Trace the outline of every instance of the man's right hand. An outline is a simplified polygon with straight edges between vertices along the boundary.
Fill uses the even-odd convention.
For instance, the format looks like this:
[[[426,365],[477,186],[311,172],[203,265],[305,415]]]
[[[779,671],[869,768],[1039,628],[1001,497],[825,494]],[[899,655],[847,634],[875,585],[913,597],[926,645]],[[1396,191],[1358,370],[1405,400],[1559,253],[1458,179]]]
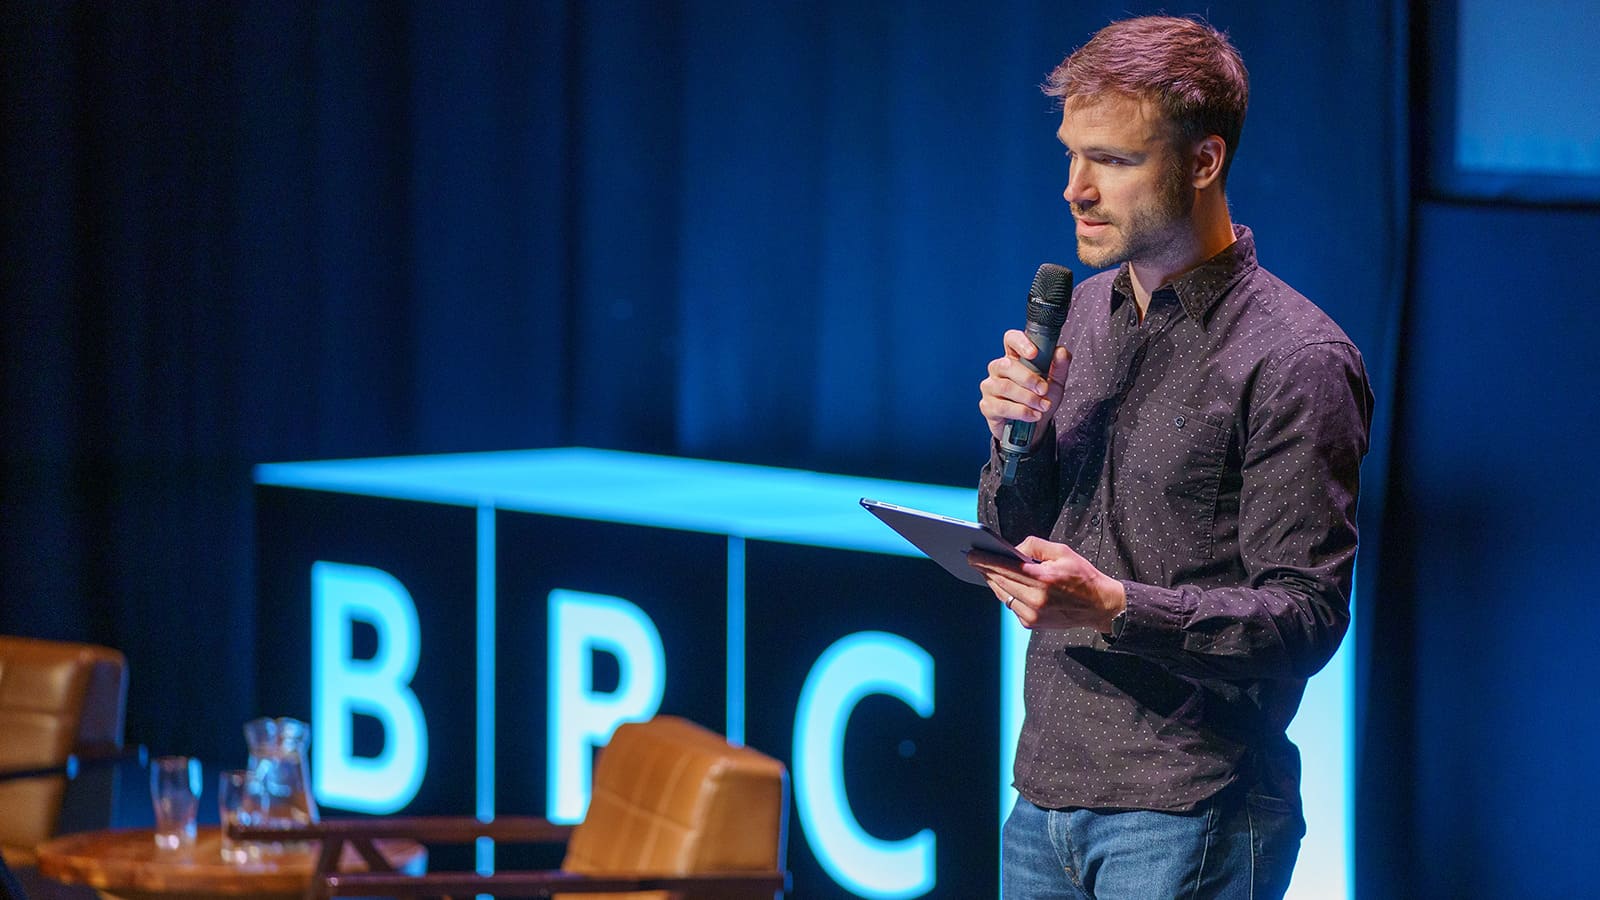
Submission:
[[[1034,358],[1039,351],[1023,331],[1012,329],[1004,334],[1004,355],[990,362],[987,369],[988,375],[980,384],[980,411],[984,416],[996,441],[1002,441],[1007,420],[1040,422],[1052,413],[1060,402],[1070,362],[1070,354],[1063,345],[1056,347],[1046,380],[1021,360]],[[1048,429],[1035,428],[1030,450],[1037,445]]]

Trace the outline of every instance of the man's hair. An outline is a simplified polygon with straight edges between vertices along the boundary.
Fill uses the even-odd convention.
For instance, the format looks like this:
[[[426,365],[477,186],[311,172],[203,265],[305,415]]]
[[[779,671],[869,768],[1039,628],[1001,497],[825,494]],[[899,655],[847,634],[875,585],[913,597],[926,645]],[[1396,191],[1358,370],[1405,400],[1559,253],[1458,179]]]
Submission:
[[[1153,103],[1174,130],[1175,140],[1190,146],[1211,134],[1219,135],[1226,145],[1221,178],[1224,183],[1238,145],[1248,103],[1248,74],[1240,56],[1226,36],[1199,19],[1158,16],[1150,16],[1117,21],[1103,28],[1053,70],[1041,89],[1064,104],[1073,99],[1118,95]]]

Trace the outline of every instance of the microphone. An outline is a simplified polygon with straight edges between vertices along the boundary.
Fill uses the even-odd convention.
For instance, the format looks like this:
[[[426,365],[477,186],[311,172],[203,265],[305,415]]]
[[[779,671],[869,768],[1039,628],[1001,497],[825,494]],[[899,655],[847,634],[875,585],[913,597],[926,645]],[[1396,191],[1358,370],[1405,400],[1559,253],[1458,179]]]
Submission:
[[[1039,374],[1048,378],[1049,368],[1067,312],[1073,285],[1073,273],[1063,266],[1046,263],[1039,267],[1029,292],[1025,333],[1038,350],[1034,358],[1020,360]],[[1029,421],[1007,420],[1000,445],[1002,463],[1001,484],[1008,486],[1014,484],[1018,462],[1027,452],[1037,423]]]

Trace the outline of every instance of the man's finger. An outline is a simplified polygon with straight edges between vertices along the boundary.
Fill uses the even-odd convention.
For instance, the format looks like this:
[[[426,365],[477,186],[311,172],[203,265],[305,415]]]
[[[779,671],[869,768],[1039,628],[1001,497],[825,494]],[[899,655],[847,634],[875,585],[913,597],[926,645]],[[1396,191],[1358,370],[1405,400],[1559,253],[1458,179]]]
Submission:
[[[985,577],[992,580],[998,577],[1003,573],[1013,575],[1020,574],[1019,563],[1015,559],[981,550],[974,549],[967,552],[966,559],[970,567],[984,573]]]
[[[1037,355],[1038,349],[1022,330],[1012,329],[1005,332],[1003,342],[1008,352],[1008,356],[1014,356],[1026,359],[1031,359]]]
[[[1036,536],[1028,536],[1018,546],[1018,550],[1025,555],[1039,561],[1044,561],[1063,557],[1068,549],[1065,545],[1052,542]]]
[[[1058,346],[1052,361],[1049,374],[1049,380],[1059,385],[1064,385],[1070,367],[1071,353],[1063,346]]]

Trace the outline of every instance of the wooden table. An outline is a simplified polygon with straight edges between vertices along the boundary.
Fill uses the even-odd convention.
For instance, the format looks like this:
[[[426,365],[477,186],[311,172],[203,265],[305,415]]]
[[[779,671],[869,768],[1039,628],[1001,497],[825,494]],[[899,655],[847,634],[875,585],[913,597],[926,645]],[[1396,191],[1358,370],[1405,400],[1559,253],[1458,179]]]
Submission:
[[[190,849],[174,851],[157,850],[151,829],[116,829],[72,834],[49,841],[37,849],[39,873],[61,882],[91,886],[109,900],[290,900],[302,897],[310,883],[316,850],[288,853],[258,862],[235,864],[221,860],[219,828],[200,828],[196,844]],[[378,841],[379,849],[397,869],[419,875],[426,867],[427,850],[420,844],[407,840]],[[367,867],[348,845],[341,860],[341,870],[360,871]]]

